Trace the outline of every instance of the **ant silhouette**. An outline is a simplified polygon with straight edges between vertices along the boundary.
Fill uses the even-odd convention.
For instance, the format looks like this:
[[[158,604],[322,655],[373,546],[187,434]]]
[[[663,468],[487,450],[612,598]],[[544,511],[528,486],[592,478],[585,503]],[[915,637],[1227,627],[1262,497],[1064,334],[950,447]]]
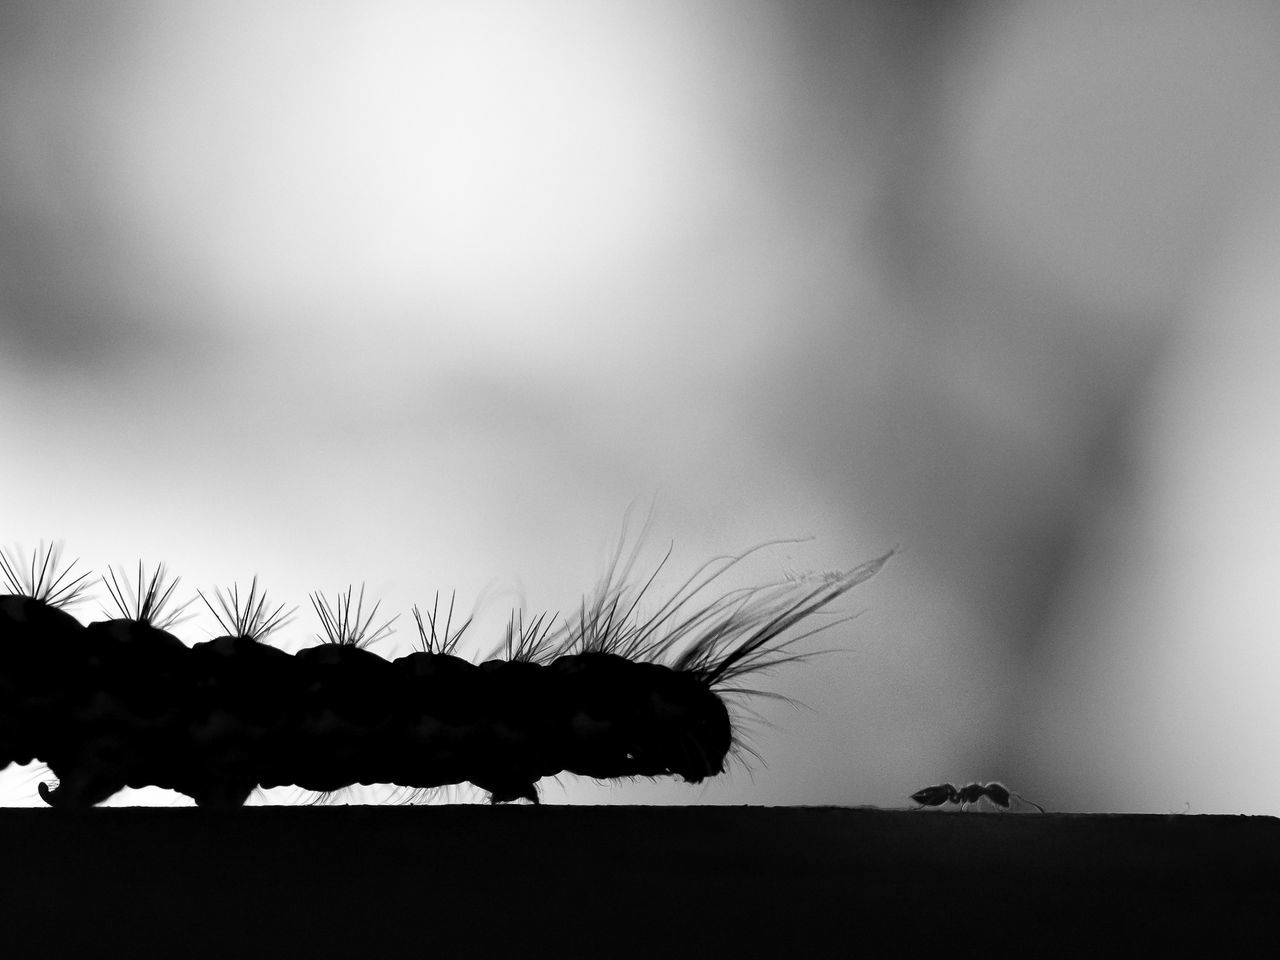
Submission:
[[[985,797],[998,807],[1005,810],[1009,809],[1011,797],[1015,798],[1033,806],[1041,813],[1046,813],[1045,809],[1037,803],[1010,791],[1002,784],[993,781],[985,784],[973,782],[961,787],[948,783],[926,787],[911,795],[910,799],[920,805],[917,809],[928,807],[937,807],[948,803],[959,804],[962,810],[970,804],[976,803]]]

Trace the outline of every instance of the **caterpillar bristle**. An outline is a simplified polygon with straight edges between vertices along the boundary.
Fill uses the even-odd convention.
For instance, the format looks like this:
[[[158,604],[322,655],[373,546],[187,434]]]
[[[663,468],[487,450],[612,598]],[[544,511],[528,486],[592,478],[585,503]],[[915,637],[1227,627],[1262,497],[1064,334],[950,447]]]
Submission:
[[[268,635],[286,625],[299,609],[295,607],[286,614],[284,603],[269,611],[266,591],[258,594],[258,577],[254,575],[247,595],[242,604],[238,589],[238,583],[234,583],[224,596],[221,588],[215,588],[215,596],[221,608],[221,612],[213,606],[201,591],[196,591],[228,636],[262,642]]]
[[[351,785],[331,790],[310,791],[315,795],[303,805],[310,806],[335,806],[340,805],[339,801],[344,797],[349,799],[351,794]]]
[[[367,617],[363,617],[363,603],[365,587],[362,583],[354,614],[351,609],[354,586],[349,586],[345,593],[338,593],[336,605],[331,606],[326,598],[318,593],[311,594],[311,601],[320,619],[325,636],[316,635],[320,642],[363,649],[389,636],[395,631],[391,628],[400,615],[394,616],[375,629],[371,628],[381,601],[375,602]]]
[[[118,579],[114,568],[108,567],[109,580],[105,577],[101,578],[123,619],[130,620],[165,631],[190,618],[183,613],[195,598],[189,599],[173,609],[168,608],[181,577],[174,577],[171,583],[164,583],[168,574],[163,563],[157,565],[148,583],[143,562],[139,560],[136,584],[131,583],[128,572],[122,565]],[[104,606],[104,614],[110,617],[110,612]]]
[[[754,748],[746,737],[735,737],[731,746],[729,755],[731,762],[736,763],[753,778],[756,768],[747,758],[747,754],[758,764],[759,768],[767,768],[767,763],[762,755]]]
[[[433,603],[433,608],[428,615],[429,631],[424,625],[421,611],[416,604],[412,609],[422,646],[423,652],[444,655],[453,655],[459,641],[473,621],[474,615],[466,620],[455,632],[451,632],[451,627],[456,590],[451,596],[443,634],[438,634],[436,629],[439,599],[439,593],[437,590]]]
[[[621,567],[621,542],[592,598],[583,597],[576,623],[568,620],[556,631],[547,631],[534,645],[516,646],[530,662],[546,663],[560,656],[581,653],[608,653],[636,662],[659,663],[699,677],[708,687],[717,689],[743,676],[812,657],[827,651],[792,653],[790,649],[808,637],[848,621],[847,617],[775,643],[789,629],[878,572],[894,551],[847,572],[820,574],[816,588],[804,580],[790,577],[783,582],[757,587],[736,588],[691,608],[696,598],[738,563],[766,547],[803,541],[787,539],[762,542],[739,554],[711,558],[686,579],[657,610],[642,620],[635,613],[672,555],[672,546],[638,589],[627,586],[638,555],[639,543]]]
[[[772,691],[755,688],[731,688],[717,687],[717,693],[724,699],[739,698],[743,697],[771,699],[781,701],[794,708],[814,712],[811,706],[795,698]],[[743,706],[744,711],[752,709]],[[763,720],[759,715],[757,718]]]
[[[0,549],[0,571],[13,594],[28,597],[61,609],[83,601],[91,583],[92,571],[85,571],[68,580],[79,557],[63,568],[61,563],[62,541],[47,544],[41,541],[27,565],[20,549],[15,546],[11,555],[9,550]]]
[[[719,694],[729,710],[731,719],[732,735],[728,756],[729,763],[736,763],[753,777],[756,767],[764,768],[768,765],[763,756],[753,745],[753,735],[756,731],[771,728],[775,725],[742,697],[754,695],[757,691],[744,691],[727,694],[720,690]],[[784,697],[778,697],[794,704],[798,702]]]
[[[526,626],[523,611],[513,610],[506,628],[505,642],[486,659],[494,659],[500,651],[505,650],[505,660],[512,662],[535,663],[542,662],[555,636],[554,621],[558,613],[550,615],[543,611]]]
[[[740,608],[682,652],[672,667],[694,673],[710,687],[717,688],[742,676],[806,658],[813,654],[786,654],[782,653],[806,638],[847,621],[847,617],[778,643],[773,643],[795,624],[820,610],[843,594],[875,575],[893,555],[891,551],[845,573],[824,578],[822,585],[795,600],[786,599],[792,588],[775,591],[766,588],[748,595]]]

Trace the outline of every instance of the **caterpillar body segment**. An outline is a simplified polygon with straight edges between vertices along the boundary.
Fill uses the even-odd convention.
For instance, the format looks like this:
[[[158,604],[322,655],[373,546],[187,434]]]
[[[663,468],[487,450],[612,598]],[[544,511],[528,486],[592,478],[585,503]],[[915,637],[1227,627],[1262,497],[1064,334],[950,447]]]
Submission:
[[[536,799],[536,781],[563,772],[599,778],[677,775],[693,783],[721,772],[731,737],[728,713],[718,698],[695,681],[659,665],[634,663],[609,654],[569,655],[546,665],[495,660],[478,665],[450,655],[415,653],[390,661],[356,648],[325,645],[293,655],[240,638],[219,638],[186,650],[181,661],[170,657],[172,646],[144,635],[130,647],[101,648],[86,656],[79,676],[68,676],[57,710],[44,708],[44,729],[30,729],[2,760],[43,760],[63,786],[47,795],[50,802],[77,805],[100,802],[125,786],[155,785],[183,792],[203,805],[241,804],[255,788],[291,785],[326,793],[353,784],[393,783],[417,789],[469,782],[490,792],[495,800]],[[93,648],[90,628],[83,628],[82,653]]]
[[[333,604],[313,596],[327,641],[291,654],[262,641],[283,619],[253,584],[243,605],[234,590],[214,612],[227,634],[189,646],[156,623],[167,598],[160,570],[144,588],[141,567],[134,605],[117,583],[112,596],[133,617],[84,624],[46,600],[16,593],[0,597],[0,767],[40,759],[59,781],[53,790],[42,783],[39,794],[53,807],[82,807],[102,802],[124,787],[158,786],[184,793],[203,807],[241,806],[255,789],[291,785],[326,794],[357,784],[394,784],[414,792],[468,782],[488,792],[492,801],[538,800],[537,781],[564,773],[600,779],[672,776],[694,784],[723,772],[737,739],[725,696],[748,693],[735,685],[738,677],[801,657],[780,635],[880,569],[888,555],[847,574],[796,585],[736,591],[710,602],[690,603],[706,582],[678,593],[645,620],[634,612],[652,577],[638,591],[607,581],[574,617],[553,626],[554,618],[513,619],[507,631],[506,658],[473,663],[452,653],[469,621],[454,631],[451,606],[437,634],[438,601],[426,619],[415,609],[422,649],[391,660],[368,648],[390,625],[371,629],[377,605],[366,615],[350,589]]]
[[[65,663],[82,661],[87,651],[83,643],[83,627],[75,617],[63,610],[28,596],[0,596],[0,769],[9,762],[30,763],[47,750],[47,741],[58,726],[70,721],[65,708],[72,690],[60,668]]]

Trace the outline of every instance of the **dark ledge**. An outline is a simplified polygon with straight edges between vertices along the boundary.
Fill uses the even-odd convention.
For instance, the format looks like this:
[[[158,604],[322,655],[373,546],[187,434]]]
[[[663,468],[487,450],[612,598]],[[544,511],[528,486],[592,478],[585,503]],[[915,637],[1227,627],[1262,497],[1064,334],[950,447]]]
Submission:
[[[0,853],[6,876],[0,908],[0,947],[8,956],[110,956],[235,957],[647,956],[832,957],[936,947],[945,957],[979,955],[997,958],[1014,949],[1036,956],[1072,950],[1120,954],[1215,941],[1218,948],[1276,943],[1280,898],[1280,820],[1265,817],[994,814],[830,808],[510,806],[354,807],[253,807],[224,813],[193,809],[0,810]]]

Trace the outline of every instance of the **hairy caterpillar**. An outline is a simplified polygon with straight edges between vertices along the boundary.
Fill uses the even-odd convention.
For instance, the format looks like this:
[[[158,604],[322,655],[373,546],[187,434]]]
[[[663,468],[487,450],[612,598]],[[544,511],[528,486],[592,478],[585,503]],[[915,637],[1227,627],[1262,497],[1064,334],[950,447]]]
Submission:
[[[0,596],[0,767],[39,759],[59,780],[54,790],[41,782],[40,795],[55,808],[97,805],[124,787],[161,786],[186,794],[202,806],[239,806],[255,788],[291,785],[325,793],[356,784],[395,784],[415,791],[468,782],[488,792],[492,803],[537,798],[537,781],[564,772],[598,779],[675,776],[693,784],[720,773],[739,742],[728,704],[734,696],[770,695],[740,686],[743,676],[807,656],[792,645],[832,623],[784,640],[787,631],[878,571],[893,552],[849,571],[730,591],[712,600],[695,599],[718,577],[753,550],[707,562],[654,612],[641,618],[637,608],[670,555],[638,586],[628,584],[636,552],[619,568],[621,545],[605,577],[572,618],[539,616],[528,622],[513,614],[502,645],[478,665],[454,653],[470,619],[454,630],[451,605],[440,633],[438,601],[427,614],[413,607],[422,649],[390,661],[366,648],[390,632],[392,620],[374,627],[377,604],[366,616],[363,595],[349,589],[332,604],[318,593],[310,597],[325,633],[322,643],[291,654],[264,641],[289,618],[282,605],[272,610],[255,579],[243,598],[238,588],[203,599],[226,633],[189,647],[170,632],[183,608],[169,609],[174,589],[159,566],[148,580],[140,563],[136,585],[113,571],[103,581],[122,616],[84,625],[63,609],[83,597],[89,576],[61,569],[57,548],[39,549],[29,563],[0,553],[0,571],[13,593]]]

